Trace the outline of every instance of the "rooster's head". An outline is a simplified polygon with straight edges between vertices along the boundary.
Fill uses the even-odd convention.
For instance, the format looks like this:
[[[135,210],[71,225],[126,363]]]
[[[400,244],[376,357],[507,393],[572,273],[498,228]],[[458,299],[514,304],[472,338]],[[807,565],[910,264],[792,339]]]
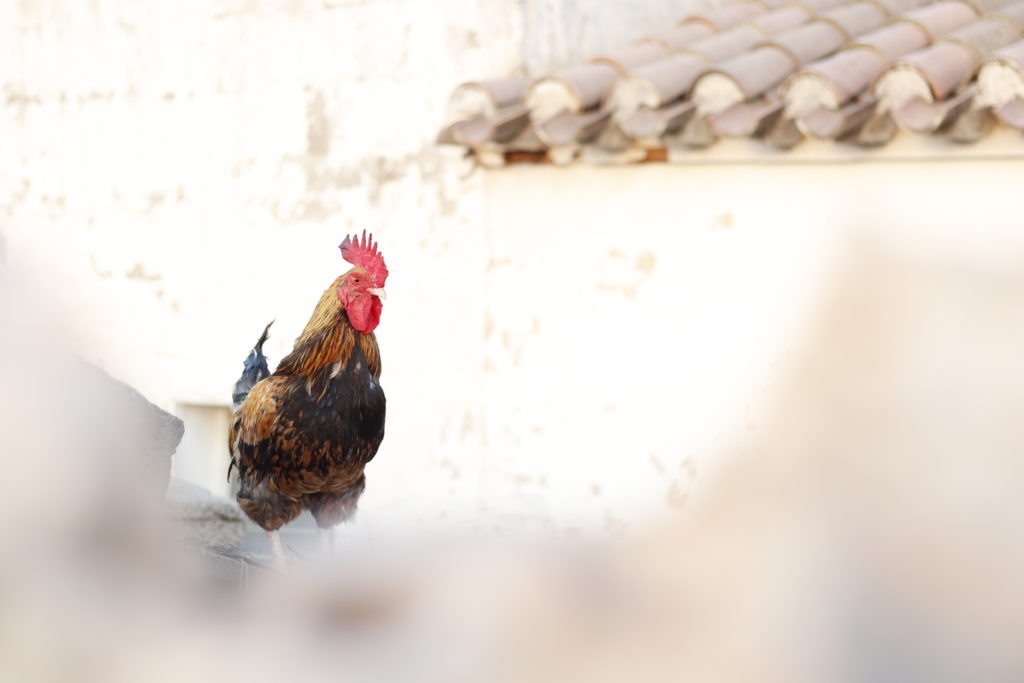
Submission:
[[[340,246],[342,257],[354,267],[342,276],[337,287],[337,294],[342,306],[346,309],[350,322],[356,330],[367,334],[373,331],[379,323],[382,310],[382,301],[385,297],[384,285],[388,275],[388,269],[371,236],[364,230],[361,237],[346,236]]]

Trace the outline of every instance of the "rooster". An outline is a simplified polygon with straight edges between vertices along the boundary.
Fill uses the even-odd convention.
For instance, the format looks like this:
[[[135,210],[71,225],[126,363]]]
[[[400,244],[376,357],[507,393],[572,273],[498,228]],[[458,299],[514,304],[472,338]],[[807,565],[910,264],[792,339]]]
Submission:
[[[282,569],[287,565],[278,529],[296,518],[304,508],[310,510],[319,528],[322,548],[328,548],[331,527],[350,518],[365,487],[364,467],[375,455],[384,437],[385,395],[379,383],[381,359],[374,331],[380,320],[388,271],[375,242],[364,231],[361,239],[349,236],[339,245],[343,259],[355,266],[328,286],[289,355],[282,359],[274,373],[254,383],[233,417],[229,432],[230,463],[228,477],[236,467],[240,478],[237,499],[242,510],[267,533],[275,567]],[[260,364],[267,329],[245,365],[250,375]],[[246,388],[245,372],[236,387],[236,396]]]

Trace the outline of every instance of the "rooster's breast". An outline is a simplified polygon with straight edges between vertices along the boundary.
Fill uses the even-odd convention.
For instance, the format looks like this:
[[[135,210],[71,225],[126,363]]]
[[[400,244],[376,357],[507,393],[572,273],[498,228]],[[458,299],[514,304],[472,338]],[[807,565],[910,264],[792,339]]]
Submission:
[[[348,363],[322,382],[304,382],[294,385],[288,412],[292,424],[314,466],[321,468],[358,466],[370,461],[375,455],[384,435],[386,400],[378,379],[372,375],[361,352],[357,347]]]

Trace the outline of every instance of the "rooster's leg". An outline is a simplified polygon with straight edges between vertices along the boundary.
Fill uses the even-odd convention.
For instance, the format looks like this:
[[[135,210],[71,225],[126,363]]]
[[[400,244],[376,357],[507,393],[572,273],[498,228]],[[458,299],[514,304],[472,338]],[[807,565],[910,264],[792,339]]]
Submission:
[[[268,540],[270,544],[272,556],[272,564],[274,569],[282,572],[287,569],[287,562],[282,543],[280,538],[279,531],[275,530],[266,532]]]

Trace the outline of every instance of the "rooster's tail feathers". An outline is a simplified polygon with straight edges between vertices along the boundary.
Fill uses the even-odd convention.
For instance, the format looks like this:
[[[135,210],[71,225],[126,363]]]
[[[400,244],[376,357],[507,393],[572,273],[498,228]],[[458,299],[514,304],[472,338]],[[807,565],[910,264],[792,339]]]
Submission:
[[[232,410],[237,412],[254,385],[270,375],[267,359],[262,350],[264,344],[269,336],[269,330],[274,322],[273,319],[266,327],[244,362],[243,372],[235,384],[232,399]]]
[[[265,361],[262,350],[263,345],[269,337],[269,330],[276,320],[276,319],[269,322],[262,333],[253,349],[254,352]]]

